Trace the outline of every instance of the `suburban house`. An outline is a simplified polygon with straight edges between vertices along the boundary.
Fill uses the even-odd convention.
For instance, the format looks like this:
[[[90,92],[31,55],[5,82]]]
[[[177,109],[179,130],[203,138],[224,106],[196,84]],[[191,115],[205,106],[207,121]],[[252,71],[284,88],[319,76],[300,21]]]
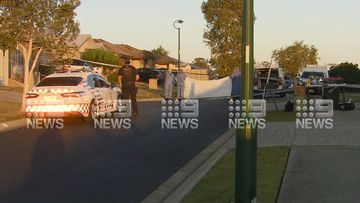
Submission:
[[[137,68],[148,68],[167,69],[178,70],[177,66],[178,60],[169,56],[161,56],[146,50],[141,50],[126,44],[114,44],[102,39],[93,39],[90,34],[79,34],[75,40],[67,43],[70,48],[70,56],[74,59],[81,59],[81,55],[87,50],[92,50],[101,49],[112,52],[118,56],[120,60],[120,65],[123,64],[125,59],[131,59],[131,64]],[[24,74],[23,57],[19,50],[13,49],[15,50],[5,51],[0,50],[0,86],[8,86],[9,79],[15,80],[19,82],[23,82]],[[199,68],[182,62],[180,66],[187,74],[194,75],[205,75],[206,70],[199,70]],[[40,67],[47,67],[51,66],[50,57],[48,53],[44,52],[40,57],[39,62]],[[38,73],[35,78],[40,78]]]
[[[155,61],[155,68],[160,69],[166,69],[170,68],[172,70],[178,70],[178,60],[169,56],[158,56],[158,57]],[[193,68],[187,63],[181,62],[180,64],[180,68],[184,70],[190,70]]]
[[[132,65],[136,68],[151,68],[155,66],[155,61],[158,57],[157,55],[152,53],[152,52],[144,50],[140,50],[129,45],[123,44],[114,44],[110,42],[106,41],[102,39],[95,39],[93,40],[97,43],[102,44],[105,49],[105,50],[110,51],[116,54],[117,54],[121,61],[123,61],[126,59],[131,59],[131,65]],[[86,49],[90,49],[92,48],[88,48]]]
[[[168,56],[159,56],[159,57],[155,62],[155,68],[160,69],[169,69],[167,68],[173,69],[177,69],[177,66],[178,60]]]
[[[24,63],[22,55],[20,51],[16,49],[7,50],[6,51],[0,50],[0,85],[5,86],[9,86],[9,79],[11,79],[22,83],[24,79],[24,67],[23,63]],[[80,34],[74,42],[69,42],[71,49],[72,54],[76,57],[73,58],[80,58],[81,53],[83,53],[87,47],[95,47],[96,43],[92,41],[91,35]],[[43,52],[40,57],[39,61],[39,65],[45,66],[50,65],[50,58],[48,53]]]
[[[9,72],[9,51],[6,51],[0,50],[0,86],[8,86]]]
[[[0,50],[0,85],[3,86],[8,86],[9,82],[9,79],[15,80],[21,82],[22,82],[24,77],[24,73],[23,58],[19,50],[13,49],[15,50]]]
[[[81,54],[90,49],[103,49],[104,47],[105,46],[101,43],[97,43],[96,40],[93,39],[90,34],[79,34],[77,38],[73,41],[72,42],[68,42],[68,44],[71,48],[71,56],[75,59],[79,59],[81,58]]]

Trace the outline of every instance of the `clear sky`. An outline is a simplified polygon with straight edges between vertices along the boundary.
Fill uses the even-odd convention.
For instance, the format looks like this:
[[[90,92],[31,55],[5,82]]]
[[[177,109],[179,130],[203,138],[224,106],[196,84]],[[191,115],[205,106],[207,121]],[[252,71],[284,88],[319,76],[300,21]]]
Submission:
[[[128,44],[140,49],[150,50],[161,45],[167,49],[173,57],[177,57],[177,33],[172,25],[174,20],[181,19],[185,21],[181,26],[182,42],[182,59],[190,63],[196,57],[210,58],[209,48],[203,42],[202,37],[206,23],[201,12],[200,6],[204,0],[82,0],[82,4],[77,11],[82,33],[90,34],[95,38],[102,38],[111,42]],[[360,63],[360,0],[255,0],[255,11],[257,19],[255,26],[255,60],[259,62],[270,59],[272,50],[292,44],[296,40],[303,40],[308,44],[313,44],[319,49],[320,63],[338,63],[346,61]]]

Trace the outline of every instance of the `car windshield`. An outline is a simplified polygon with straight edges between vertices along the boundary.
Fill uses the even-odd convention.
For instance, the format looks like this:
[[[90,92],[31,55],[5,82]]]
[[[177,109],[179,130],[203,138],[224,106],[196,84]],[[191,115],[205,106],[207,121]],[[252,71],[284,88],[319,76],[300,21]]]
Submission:
[[[37,87],[52,86],[75,86],[79,85],[82,80],[82,78],[80,77],[49,77],[51,78],[46,78],[41,81],[37,86]]]
[[[324,78],[324,73],[322,72],[304,72],[301,77],[302,78],[312,78],[310,77],[317,78]]]

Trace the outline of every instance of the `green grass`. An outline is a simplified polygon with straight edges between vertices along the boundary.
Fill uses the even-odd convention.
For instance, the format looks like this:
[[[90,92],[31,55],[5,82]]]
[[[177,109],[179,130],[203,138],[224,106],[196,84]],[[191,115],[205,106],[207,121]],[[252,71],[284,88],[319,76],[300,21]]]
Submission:
[[[233,150],[226,154],[204,178],[184,199],[182,203],[229,203],[234,200],[235,155],[235,151]],[[270,148],[259,148],[258,152],[257,191],[259,201],[263,203],[272,203],[276,202],[282,179],[285,170],[289,152],[289,147],[272,147]]]
[[[139,99],[146,99],[159,98],[163,98],[163,90],[160,88],[159,88],[156,90],[150,90],[148,84],[144,83],[137,82],[139,83],[136,84],[138,88],[138,92],[137,97]]]
[[[20,112],[21,104],[19,103],[10,102],[0,101],[0,107],[1,105],[0,112],[0,122],[9,121],[18,119],[23,118],[23,116]]]
[[[273,111],[269,111],[271,112],[267,112],[266,119],[267,122],[295,122],[296,120],[296,116],[295,112],[290,112],[278,111],[280,112]]]
[[[346,101],[351,98],[353,102],[358,103],[360,102],[360,95],[346,95],[345,100]],[[340,97],[340,101],[341,103],[343,99],[341,95]]]

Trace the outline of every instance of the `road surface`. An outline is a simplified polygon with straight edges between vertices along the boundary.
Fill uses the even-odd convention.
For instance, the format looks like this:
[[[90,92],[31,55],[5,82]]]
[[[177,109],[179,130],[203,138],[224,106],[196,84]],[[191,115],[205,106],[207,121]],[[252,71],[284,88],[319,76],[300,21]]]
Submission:
[[[140,103],[141,116],[133,119],[133,126],[131,130],[104,130],[94,129],[92,124],[77,120],[67,121],[63,130],[46,130],[20,129],[0,134],[0,202],[32,202],[36,203],[49,202],[114,202],[131,203],[140,202],[163,182],[198,153],[227,130],[228,123],[228,109],[227,100],[208,100],[200,101],[200,107],[199,130],[162,130],[160,126],[161,102]]]

